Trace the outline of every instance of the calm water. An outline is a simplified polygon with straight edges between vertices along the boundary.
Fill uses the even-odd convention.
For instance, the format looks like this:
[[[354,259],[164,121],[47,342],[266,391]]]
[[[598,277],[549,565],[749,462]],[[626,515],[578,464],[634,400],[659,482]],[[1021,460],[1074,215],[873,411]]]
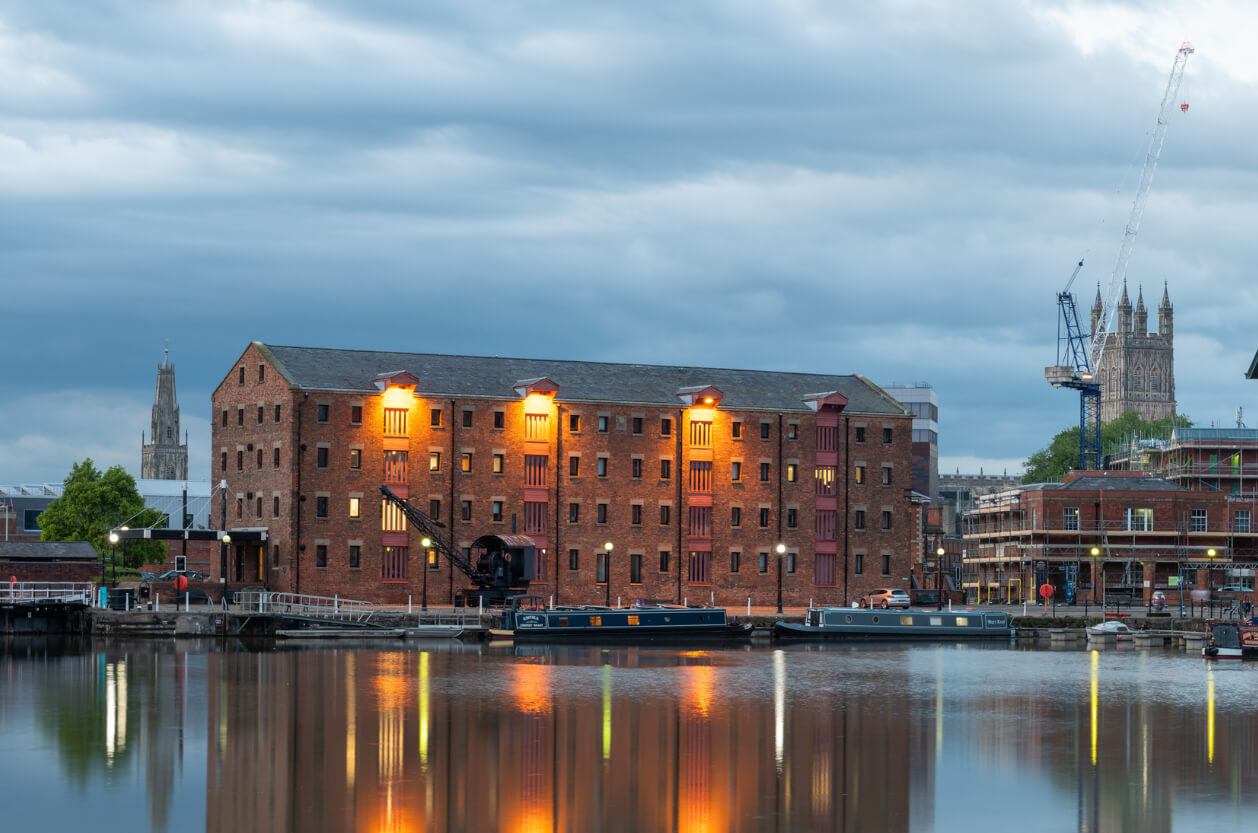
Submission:
[[[1258,821],[1257,663],[1213,666],[1181,653],[1110,648],[1099,653],[954,646],[816,647],[706,651],[491,646],[450,644],[224,647],[216,643],[4,642],[0,659],[0,817],[6,830],[179,831],[977,831],[1237,831]]]

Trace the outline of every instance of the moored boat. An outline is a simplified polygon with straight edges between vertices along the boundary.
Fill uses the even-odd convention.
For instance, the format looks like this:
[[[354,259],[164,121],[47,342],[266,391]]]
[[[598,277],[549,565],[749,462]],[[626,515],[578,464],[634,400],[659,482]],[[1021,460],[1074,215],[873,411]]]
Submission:
[[[1258,624],[1211,623],[1207,627],[1206,645],[1202,649],[1203,656],[1207,659],[1258,659]]]
[[[493,630],[491,636],[512,638],[518,641],[614,642],[677,642],[748,639],[751,633],[751,625],[730,619],[724,608],[663,605],[648,605],[619,608],[600,606],[567,606],[547,607],[540,596],[520,596],[513,600],[511,608],[504,612],[501,627]]]
[[[959,611],[880,611],[850,608],[813,608],[808,611],[803,624],[781,621],[774,625],[775,637],[782,639],[900,640],[906,641],[927,640],[1007,639],[1012,635],[1011,616],[1003,612]]]
[[[1086,632],[1089,639],[1097,640],[1116,639],[1120,641],[1127,641],[1132,639],[1136,633],[1129,626],[1120,621],[1111,620],[1099,624],[1087,627]]]

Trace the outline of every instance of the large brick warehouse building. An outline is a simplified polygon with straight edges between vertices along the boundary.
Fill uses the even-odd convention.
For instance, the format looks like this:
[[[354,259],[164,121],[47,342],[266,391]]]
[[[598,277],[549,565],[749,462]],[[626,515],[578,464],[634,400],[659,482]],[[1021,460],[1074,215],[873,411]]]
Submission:
[[[781,590],[787,605],[848,603],[881,585],[903,586],[910,570],[915,508],[911,500],[911,416],[900,404],[860,375],[847,376],[269,346],[254,341],[213,393],[213,479],[226,481],[216,508],[233,539],[228,549],[227,578],[232,585],[263,584],[274,590],[402,603],[426,590],[429,603],[449,603],[468,582],[447,560],[422,552],[419,533],[379,495],[381,483],[445,525],[450,544],[465,551],[483,534],[528,535],[538,548],[531,590],[562,603],[601,603],[605,598],[707,601],[733,606],[774,604],[778,590],[778,544],[783,544]]]

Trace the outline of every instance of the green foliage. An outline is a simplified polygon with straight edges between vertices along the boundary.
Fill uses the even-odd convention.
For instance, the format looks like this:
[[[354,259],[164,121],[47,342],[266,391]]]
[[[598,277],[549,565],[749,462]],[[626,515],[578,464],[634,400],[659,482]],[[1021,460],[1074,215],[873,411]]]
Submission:
[[[164,520],[157,510],[146,508],[132,477],[118,465],[101,474],[89,458],[76,464],[64,481],[62,495],[50,503],[39,519],[42,541],[89,541],[100,555],[110,557],[115,549],[108,539],[109,531],[125,525],[135,529],[158,525]],[[160,541],[131,540],[118,542],[117,549],[121,563],[136,567],[148,561],[165,561],[166,546]]]
[[[1078,469],[1080,442],[1078,425],[1057,433],[1048,446],[1033,453],[1025,462],[1024,483],[1060,482],[1070,470]],[[1101,429],[1100,445],[1102,449],[1112,448],[1125,438],[1132,436],[1159,437],[1167,435],[1171,427],[1189,427],[1193,424],[1186,415],[1175,415],[1151,422],[1142,419],[1136,411],[1128,411],[1112,422],[1102,424]]]

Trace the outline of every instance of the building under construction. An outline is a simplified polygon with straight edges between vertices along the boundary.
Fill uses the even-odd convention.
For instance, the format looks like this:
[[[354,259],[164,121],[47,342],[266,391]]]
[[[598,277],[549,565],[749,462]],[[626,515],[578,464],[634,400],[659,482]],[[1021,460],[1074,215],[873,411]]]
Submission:
[[[1181,482],[1134,471],[1074,471],[1063,483],[1029,484],[979,497],[977,510],[966,516],[963,588],[971,601],[1035,601],[1036,589],[1046,583],[1054,586],[1056,600],[1087,600],[1094,603],[1118,599],[1147,603],[1154,591],[1176,592],[1180,587],[1200,589],[1239,585],[1252,588],[1258,549],[1253,521],[1258,495],[1191,489]]]

